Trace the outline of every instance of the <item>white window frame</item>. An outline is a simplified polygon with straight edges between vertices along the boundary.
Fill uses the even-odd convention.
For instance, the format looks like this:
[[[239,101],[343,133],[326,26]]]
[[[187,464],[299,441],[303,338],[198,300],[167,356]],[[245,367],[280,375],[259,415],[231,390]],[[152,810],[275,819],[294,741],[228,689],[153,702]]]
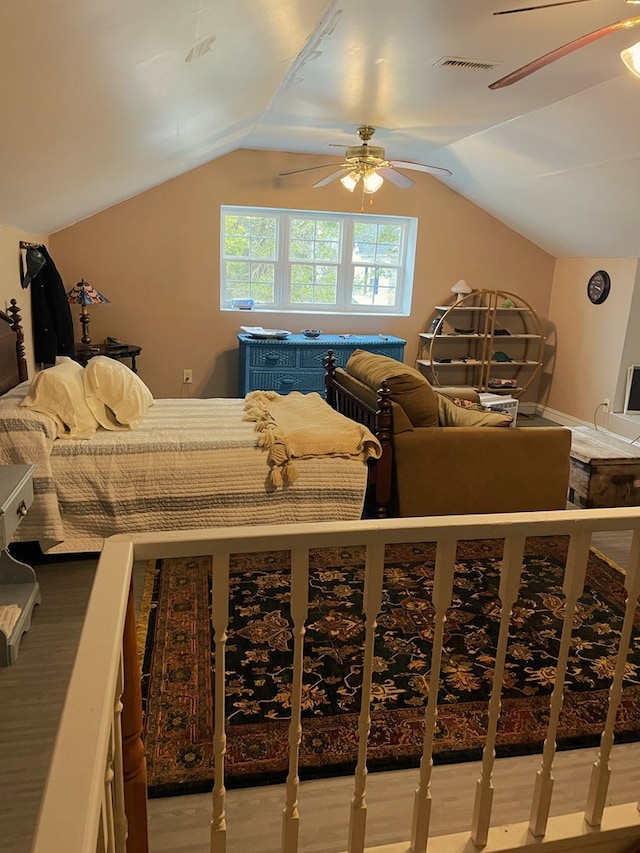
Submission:
[[[276,313],[376,315],[410,316],[418,220],[414,217],[390,216],[378,216],[374,214],[354,214],[339,212],[263,208],[229,205],[221,205],[220,222],[220,310],[240,310],[226,295],[226,261],[238,259],[225,256],[225,219],[226,215],[243,216],[274,216],[277,220],[276,257],[273,262],[275,271],[274,304],[255,303],[252,310]],[[294,218],[334,220],[341,224],[340,257],[337,263],[337,301],[334,306],[323,303],[292,303],[289,295],[291,261],[289,260],[290,222]],[[357,222],[380,224],[391,224],[401,229],[400,259],[398,265],[379,264],[382,266],[391,266],[397,270],[396,301],[394,306],[352,304],[353,267],[363,265],[352,262],[353,234]]]

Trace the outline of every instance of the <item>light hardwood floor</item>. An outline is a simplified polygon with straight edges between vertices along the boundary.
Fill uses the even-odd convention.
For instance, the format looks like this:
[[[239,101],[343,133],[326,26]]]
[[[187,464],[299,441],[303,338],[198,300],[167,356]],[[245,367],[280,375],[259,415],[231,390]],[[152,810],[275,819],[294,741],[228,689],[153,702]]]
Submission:
[[[35,565],[42,591],[42,603],[36,610],[31,630],[23,638],[16,664],[0,671],[0,852],[29,853],[39,802],[96,565],[95,558]],[[353,786],[351,777],[302,782],[300,797],[300,850],[304,853],[335,853],[346,849],[349,807]],[[282,785],[228,791],[227,800],[229,853],[278,852],[284,789]],[[209,794],[151,800],[149,804],[150,836],[152,853],[207,853],[210,815]],[[368,793],[368,845],[389,843],[410,835],[410,814],[417,777],[417,770],[369,774]],[[432,779],[433,806],[432,831],[436,834],[468,830],[470,818],[468,807],[479,771],[478,763],[435,766]],[[498,760],[495,775],[494,824],[527,819],[526,806],[540,760],[539,755]],[[595,757],[595,750],[578,750],[557,753],[553,813],[558,814],[580,809],[584,801],[589,769]],[[609,800],[613,803],[634,801],[640,792],[640,744],[614,746],[612,783]],[[622,566],[626,565],[630,538],[623,534],[599,535],[593,545]],[[136,586],[138,590],[143,567],[136,567]]]

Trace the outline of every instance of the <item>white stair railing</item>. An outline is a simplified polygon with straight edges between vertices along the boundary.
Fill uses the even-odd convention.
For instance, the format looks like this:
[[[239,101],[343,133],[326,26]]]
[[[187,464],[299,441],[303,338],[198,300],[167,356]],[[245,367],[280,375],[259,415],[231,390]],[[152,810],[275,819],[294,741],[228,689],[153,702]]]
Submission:
[[[229,614],[229,555],[272,550],[292,551],[292,586],[293,656],[292,713],[289,730],[289,767],[282,808],[282,853],[297,853],[299,827],[304,818],[299,809],[298,753],[304,722],[301,715],[303,649],[308,606],[309,549],[357,545],[366,547],[365,587],[363,597],[364,638],[362,652],[363,682],[359,726],[358,759],[354,776],[349,829],[344,848],[349,853],[364,853],[366,846],[367,741],[369,733],[374,644],[383,586],[383,556],[388,543],[436,542],[436,566],[433,590],[434,623],[429,697],[425,711],[425,738],[415,794],[412,825],[397,827],[398,844],[375,848],[378,853],[424,853],[460,853],[539,850],[594,851],[601,853],[632,853],[640,842],[640,819],[637,802],[606,807],[610,773],[609,758],[640,587],[640,509],[618,509],[375,521],[189,531],[109,539],[101,557],[95,584],[102,590],[102,575],[108,576],[107,586],[127,585],[132,560],[213,555],[213,621],[215,657],[215,780],[212,795],[211,852],[225,853],[227,846],[224,774],[226,738],[224,723],[224,656]],[[437,694],[447,609],[451,602],[457,542],[476,539],[498,539],[504,542],[500,589],[500,621],[495,663],[495,677],[488,708],[488,729],[474,802],[469,802],[469,831],[453,835],[429,837],[430,815],[438,806],[437,793],[431,790],[432,751],[437,714]],[[518,593],[525,536],[570,536],[564,579],[565,614],[556,667],[558,677],[550,699],[548,731],[535,783],[529,823],[492,827],[493,777],[496,739],[501,709],[501,683],[509,641],[510,615]],[[584,812],[549,818],[559,715],[561,711],[573,619],[584,583],[591,536],[596,531],[634,531],[625,582],[627,599],[607,717]],[[95,849],[118,849],[116,840],[113,847],[97,848],[99,797],[81,833],[68,833],[63,847],[49,844],[62,823],[81,823],[73,788],[57,766],[60,757],[56,748],[37,839],[36,853],[86,853]],[[107,758],[111,727],[101,726],[91,731],[101,739],[94,756],[89,748],[82,753],[82,778],[104,779],[105,766],[118,773],[118,761]],[[100,674],[94,673],[90,686],[112,717],[118,681],[117,657],[105,656],[112,689],[99,690]],[[120,620],[100,618],[90,602],[85,642],[92,634],[94,618],[102,630],[113,630],[112,642],[117,646]],[[72,723],[65,714],[58,745],[63,744]],[[72,695],[78,686],[74,670],[67,707],[74,715]],[[110,598],[116,611],[122,604],[123,592]],[[129,814],[129,834],[138,816]],[[80,646],[79,661],[87,654]]]

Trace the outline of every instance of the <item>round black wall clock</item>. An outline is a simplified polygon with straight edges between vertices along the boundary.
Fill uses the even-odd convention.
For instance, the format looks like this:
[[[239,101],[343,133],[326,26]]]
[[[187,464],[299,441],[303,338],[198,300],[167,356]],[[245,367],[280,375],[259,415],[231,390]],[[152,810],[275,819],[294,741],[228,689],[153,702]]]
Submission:
[[[604,270],[597,270],[590,278],[587,285],[587,294],[591,302],[595,304],[600,304],[604,302],[609,294],[610,288],[610,275]]]

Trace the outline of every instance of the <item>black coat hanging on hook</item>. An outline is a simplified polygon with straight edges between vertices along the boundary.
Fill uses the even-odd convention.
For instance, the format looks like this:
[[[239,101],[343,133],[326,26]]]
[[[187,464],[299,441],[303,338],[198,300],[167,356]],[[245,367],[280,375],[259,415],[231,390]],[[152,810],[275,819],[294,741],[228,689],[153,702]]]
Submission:
[[[22,288],[30,287],[35,361],[41,364],[54,364],[57,355],[74,357],[74,338],[72,316],[63,282],[47,249],[43,246],[30,246],[26,248],[25,270],[22,271]]]

